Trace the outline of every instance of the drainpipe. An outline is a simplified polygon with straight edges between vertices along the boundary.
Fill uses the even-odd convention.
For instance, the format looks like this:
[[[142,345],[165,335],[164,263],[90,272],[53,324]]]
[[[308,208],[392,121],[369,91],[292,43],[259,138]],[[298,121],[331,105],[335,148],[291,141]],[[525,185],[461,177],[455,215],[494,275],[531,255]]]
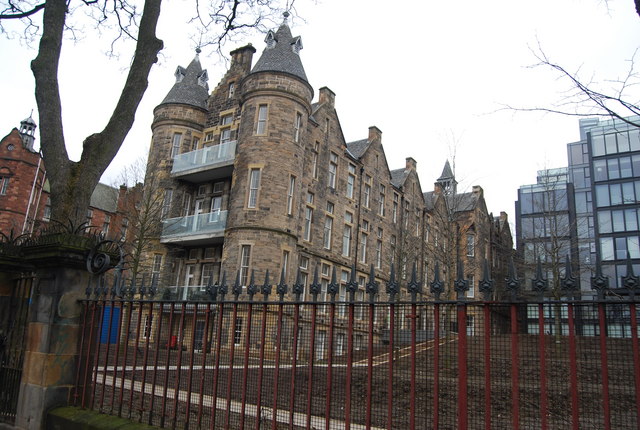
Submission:
[[[39,159],[31,189],[28,203],[26,208],[24,221],[22,230],[22,234],[26,233],[27,223],[29,215],[30,210],[33,202],[33,197],[38,176],[40,170],[40,166],[42,161],[42,156],[39,156]]]
[[[357,205],[356,207],[357,211],[356,220],[355,246],[353,265],[357,271],[358,258],[359,242],[360,230],[361,212],[362,200],[362,196],[363,176],[364,168],[365,167],[361,166],[359,171],[360,177],[359,181]]]

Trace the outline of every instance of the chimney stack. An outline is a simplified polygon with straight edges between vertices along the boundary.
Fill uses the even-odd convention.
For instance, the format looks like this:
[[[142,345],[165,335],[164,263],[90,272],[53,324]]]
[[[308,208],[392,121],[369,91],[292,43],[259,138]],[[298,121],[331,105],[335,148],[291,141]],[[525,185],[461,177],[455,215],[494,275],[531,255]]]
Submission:
[[[319,89],[319,103],[321,104],[325,104],[332,108],[336,107],[335,106],[335,98],[336,94],[331,90],[327,87],[326,86]]]
[[[241,68],[243,72],[248,73],[251,71],[252,61],[252,57],[256,50],[250,43],[233,51],[230,54],[232,58],[230,68]]]

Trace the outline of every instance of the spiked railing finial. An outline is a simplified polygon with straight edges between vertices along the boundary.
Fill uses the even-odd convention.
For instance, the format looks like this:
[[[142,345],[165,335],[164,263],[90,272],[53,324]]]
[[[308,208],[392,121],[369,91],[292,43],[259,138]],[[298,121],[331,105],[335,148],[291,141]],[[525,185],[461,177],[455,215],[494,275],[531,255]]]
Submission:
[[[536,277],[531,280],[532,290],[538,293],[541,298],[543,296],[548,287],[548,279],[546,279],[543,272],[542,265],[540,258],[539,257],[537,261],[536,272]]]
[[[375,273],[374,268],[372,263],[370,267],[369,279],[366,285],[366,291],[369,295],[369,299],[370,303],[374,303],[376,294],[377,294],[379,289],[379,285],[375,278]]]
[[[296,280],[293,286],[292,287],[292,291],[294,295],[297,302],[299,302],[302,294],[304,290],[304,286],[302,283],[302,273],[300,268],[298,268],[296,276]]]
[[[609,278],[603,275],[602,270],[601,264],[598,260],[596,263],[596,271],[595,276],[591,276],[591,286],[596,292],[598,300],[604,300],[606,291],[609,287]]]
[[[270,282],[269,275],[269,270],[267,269],[265,273],[265,279],[263,284],[261,288],[261,292],[263,295],[264,301],[267,301],[268,298],[271,293],[272,290],[272,286]]]
[[[561,278],[561,289],[567,291],[572,292],[578,289],[579,285],[579,279],[573,276],[572,269],[572,265],[568,254],[565,261],[565,276]]]
[[[284,296],[287,292],[288,291],[288,287],[285,281],[286,274],[285,273],[285,268],[283,267],[281,271],[280,281],[279,282],[276,287],[276,291],[279,297],[279,300],[282,301],[284,300]]]
[[[310,286],[310,291],[314,302],[317,301],[317,297],[321,290],[321,285],[319,281],[318,272],[318,266],[315,267],[313,282]]]
[[[468,282],[469,282],[464,276],[464,271],[463,262],[460,260],[458,260],[457,269],[457,277],[454,283],[454,290],[456,291],[458,300],[464,300],[466,293],[469,289]]]
[[[347,282],[346,287],[348,293],[349,291],[349,302],[352,303],[355,301],[355,294],[358,288],[358,284],[356,280],[356,269],[355,264],[353,264],[351,270],[350,280]]]
[[[434,296],[436,300],[440,300],[440,296],[444,291],[444,284],[440,278],[440,273],[439,264],[440,263],[436,262],[433,281],[430,284],[430,291]]]
[[[484,259],[483,272],[483,277],[479,283],[479,291],[483,294],[486,301],[490,300],[492,297],[494,281],[495,280],[491,279],[489,266],[487,261],[488,260]]]
[[[335,301],[335,297],[338,292],[339,286],[337,282],[337,277],[336,268],[337,267],[333,266],[331,278],[331,280],[327,287],[328,291],[328,294],[330,295],[330,299],[333,303]]]
[[[410,280],[407,285],[407,289],[411,296],[412,302],[416,302],[418,294],[422,293],[422,287],[421,282],[418,281],[417,276],[417,270],[415,261],[412,267],[412,272]]]
[[[640,286],[640,278],[634,274],[633,266],[631,260],[629,252],[627,252],[627,262],[626,266],[627,268],[627,272],[626,276],[622,277],[622,286],[627,289],[632,300],[635,300],[635,295],[637,291]]]
[[[234,284],[232,286],[232,293],[236,301],[237,301],[239,297],[242,292],[242,286],[240,280],[240,271],[238,270]]]

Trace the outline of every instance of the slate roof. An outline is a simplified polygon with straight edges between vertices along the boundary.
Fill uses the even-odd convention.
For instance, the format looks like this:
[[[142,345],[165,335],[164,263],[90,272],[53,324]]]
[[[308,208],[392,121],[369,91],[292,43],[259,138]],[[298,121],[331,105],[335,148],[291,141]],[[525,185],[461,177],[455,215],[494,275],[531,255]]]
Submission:
[[[403,168],[401,169],[397,169],[393,170],[390,172],[391,176],[391,181],[393,185],[399,188],[403,185],[407,178],[409,174],[409,170]]]
[[[305,72],[299,55],[294,48],[297,43],[301,47],[300,36],[292,37],[291,32],[287,24],[283,23],[279,28],[276,33],[269,32],[266,39],[267,45],[260,57],[253,68],[252,73],[264,71],[279,72],[283,72],[291,74],[300,78],[304,81],[308,83],[307,77]],[[274,42],[269,42],[270,38]]]
[[[442,172],[440,176],[437,180],[438,181],[442,181],[442,180],[454,178],[454,175],[451,168],[450,164],[448,160],[446,160],[446,162]]]
[[[360,159],[364,154],[369,147],[370,143],[367,138],[353,142],[347,143],[347,149],[356,159]]]
[[[461,193],[450,196],[448,196],[449,205],[453,208],[455,212],[463,212],[473,210],[476,206],[478,202],[478,195],[472,192],[468,192],[466,193]],[[427,210],[432,210],[435,208],[436,194],[432,191],[423,193],[425,204]]]
[[[207,101],[209,90],[206,80],[206,71],[202,69],[198,55],[197,54],[186,69],[179,66],[176,71],[176,75],[183,74],[182,80],[178,79],[161,104],[174,103],[185,104],[205,109],[207,108]],[[205,78],[204,86],[198,83],[203,74]]]
[[[116,212],[117,208],[117,202],[119,193],[117,189],[113,187],[100,183],[98,183],[91,196],[90,202],[90,206],[99,209],[109,212]]]
[[[425,209],[429,211],[434,209],[435,207],[435,193],[432,191],[428,192],[423,193],[423,199],[425,203]]]
[[[455,199],[454,203],[454,209],[456,212],[469,211],[475,208],[478,201],[478,195],[472,192],[456,194],[450,198]]]

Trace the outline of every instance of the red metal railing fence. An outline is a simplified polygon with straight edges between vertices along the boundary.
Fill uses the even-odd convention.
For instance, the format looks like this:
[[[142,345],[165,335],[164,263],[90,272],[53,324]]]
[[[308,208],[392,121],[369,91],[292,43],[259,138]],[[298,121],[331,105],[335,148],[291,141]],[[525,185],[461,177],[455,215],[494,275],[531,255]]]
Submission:
[[[309,285],[311,300],[301,300],[303,286],[296,282],[291,291],[281,282],[273,295],[267,276],[264,285],[241,287],[235,282],[230,295],[225,283],[209,287],[209,301],[151,300],[147,288],[108,292],[103,288],[88,289],[90,297],[84,300],[84,326],[74,402],[79,406],[167,428],[338,429],[530,429],[640,429],[640,358],[638,346],[637,302],[633,293],[625,298],[605,298],[603,287],[595,300],[471,301],[464,298],[464,279],[455,281],[458,300],[423,300],[421,284],[413,277],[402,291],[392,278],[383,292],[371,273],[364,301],[355,301],[358,285],[353,278],[342,287],[333,280],[327,287],[327,301],[316,300],[322,288],[316,280]],[[436,277],[430,289],[438,298],[442,287]],[[345,301],[335,301],[339,288],[348,289]],[[631,271],[631,288],[637,288],[637,279]]]

